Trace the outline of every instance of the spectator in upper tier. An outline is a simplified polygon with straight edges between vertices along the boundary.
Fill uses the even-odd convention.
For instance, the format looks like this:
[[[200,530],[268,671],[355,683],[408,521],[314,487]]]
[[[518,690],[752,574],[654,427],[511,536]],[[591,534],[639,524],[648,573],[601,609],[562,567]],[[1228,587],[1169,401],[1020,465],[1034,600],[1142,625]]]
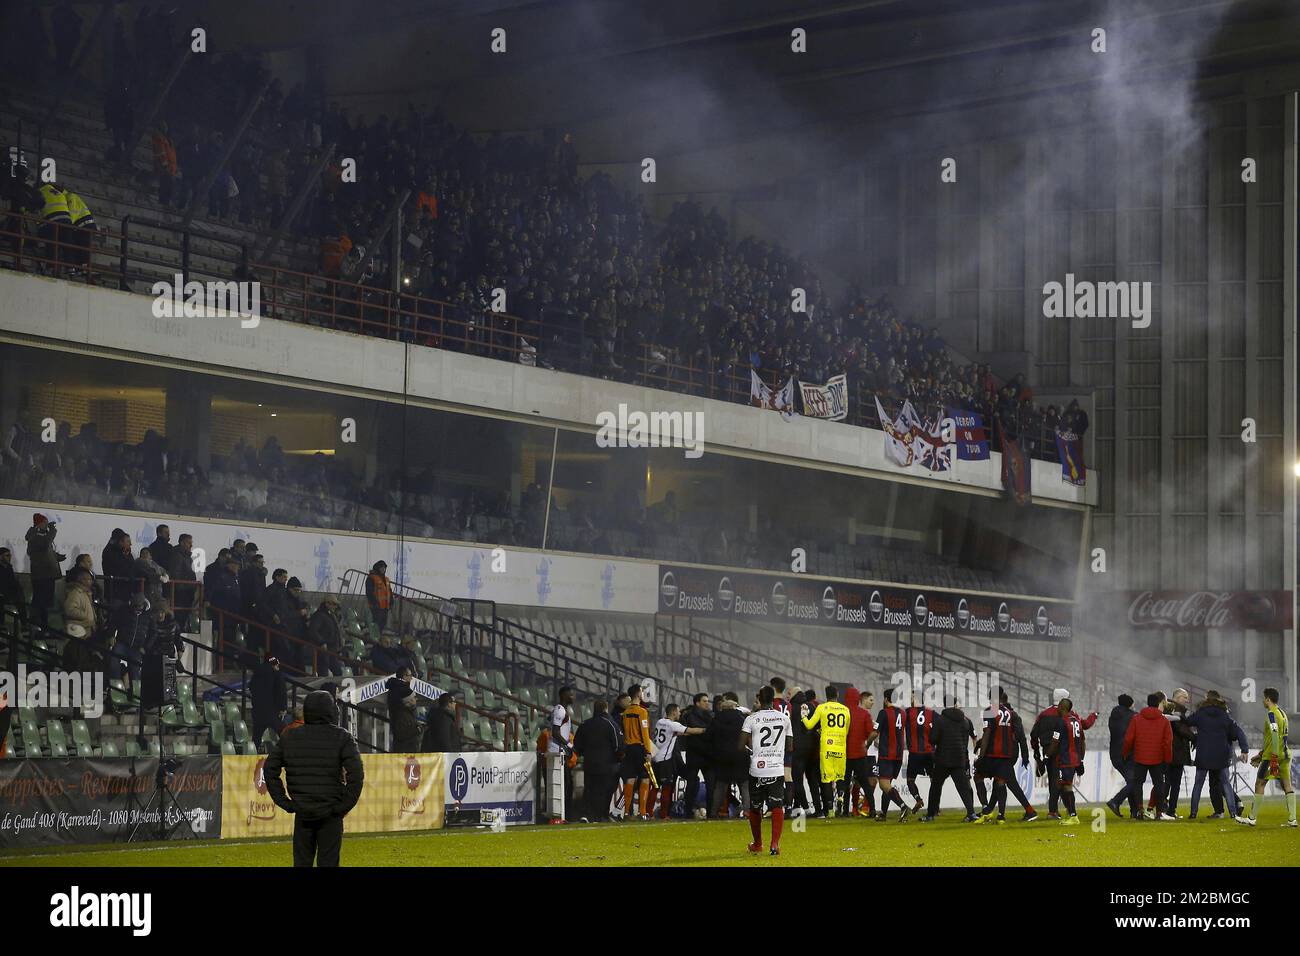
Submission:
[[[156,539],[147,547],[154,561],[164,570],[170,572],[172,557],[175,547],[171,542],[171,536],[169,526],[165,524],[159,524],[156,529]]]
[[[154,167],[158,183],[158,201],[164,208],[171,205],[175,181],[178,173],[178,163],[175,147],[168,133],[168,127],[166,121],[159,121],[151,137]]]
[[[77,569],[72,577],[70,586],[65,593],[63,612],[65,632],[71,637],[84,640],[89,639],[95,634],[97,627],[96,617],[91,590],[91,579],[89,574],[83,570]]]
[[[3,609],[8,606],[13,606],[16,610],[19,621],[24,625],[28,623],[26,597],[12,565],[12,555],[9,548],[0,548],[0,621],[3,620]]]
[[[132,544],[130,536],[120,528],[115,528],[102,554],[101,566],[105,581],[105,596],[108,603],[115,604],[127,600],[134,589],[135,560],[132,555]]]
[[[288,703],[287,684],[282,674],[280,661],[271,655],[254,668],[250,684],[250,692],[253,720],[253,739],[260,749],[263,745],[263,737],[268,729],[278,734],[288,719]]]
[[[33,517],[33,524],[26,534],[27,549],[30,565],[30,576],[33,591],[32,604],[37,624],[48,626],[48,616],[54,605],[56,580],[61,576],[60,563],[66,557],[55,549],[54,542],[57,535],[57,528],[44,514],[36,513]]]
[[[192,582],[197,580],[193,562],[192,539],[191,534],[182,534],[172,552],[170,565],[168,569],[170,577],[177,583],[174,587],[174,616],[178,629],[183,632],[187,631],[191,614],[194,609],[197,588],[180,584],[180,582]]]
[[[335,676],[342,676],[342,662],[339,654],[342,648],[342,630],[340,622],[340,608],[338,600],[331,595],[324,598],[310,618],[308,624],[308,638],[311,644],[323,651],[318,656],[317,673],[327,672]]]
[[[392,598],[391,584],[386,576],[387,563],[383,561],[377,561],[366,578],[366,595],[372,618],[381,633],[386,629],[388,616]]]
[[[457,726],[454,708],[455,700],[455,692],[447,692],[438,697],[429,711],[426,728],[420,749],[427,753],[447,753],[458,752],[461,747],[461,735]]]
[[[239,623],[236,619],[240,612],[242,605],[238,576],[238,561],[231,555],[227,555],[224,566],[217,569],[206,592],[206,600],[215,610],[213,617],[218,623],[223,643],[232,643]]]
[[[381,637],[380,642],[371,648],[371,660],[375,667],[384,672],[395,673],[406,666],[414,670],[414,663],[405,649],[395,644],[390,633],[385,632]]]
[[[418,720],[415,715],[415,707],[417,699],[411,685],[413,673],[410,667],[403,665],[394,676],[387,681],[387,706],[391,735],[391,751],[398,753],[412,753],[419,752],[422,736]]]
[[[133,576],[137,579],[143,580],[143,592],[153,607],[166,602],[164,587],[170,582],[170,578],[166,572],[153,557],[151,549],[142,547],[134,566]]]

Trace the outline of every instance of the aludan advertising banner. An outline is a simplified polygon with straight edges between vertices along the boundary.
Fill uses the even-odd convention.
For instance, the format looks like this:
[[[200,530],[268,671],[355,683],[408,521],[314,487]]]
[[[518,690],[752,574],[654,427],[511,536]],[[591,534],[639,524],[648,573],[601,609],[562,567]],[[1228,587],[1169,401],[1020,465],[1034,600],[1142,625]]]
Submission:
[[[125,841],[139,823],[138,840],[156,840],[160,813],[155,795],[158,758],[46,759],[0,761],[0,847],[25,847],[58,844],[86,844]],[[221,833],[221,756],[170,758],[176,767],[168,782],[176,803],[167,805],[167,825],[178,823],[169,839],[207,839],[216,839]],[[188,817],[189,827],[179,820],[178,814]]]
[[[1043,602],[1010,596],[994,597],[942,590],[850,583],[802,576],[727,572],[660,564],[659,612],[707,618],[866,629],[915,630],[992,638],[1059,641],[1073,638],[1073,604],[1066,602]]]

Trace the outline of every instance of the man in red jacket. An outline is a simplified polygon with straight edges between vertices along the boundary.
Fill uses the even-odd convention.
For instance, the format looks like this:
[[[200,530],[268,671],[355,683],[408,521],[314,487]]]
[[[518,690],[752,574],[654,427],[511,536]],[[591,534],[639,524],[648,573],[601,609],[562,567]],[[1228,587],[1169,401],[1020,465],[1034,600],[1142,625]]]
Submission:
[[[869,708],[875,700],[869,692],[864,697],[854,686],[845,690],[844,703],[849,708],[850,722],[846,742],[846,774],[839,786],[840,791],[841,815],[855,815],[855,791],[860,787],[866,794],[868,809],[872,806],[871,794],[874,787],[874,778],[868,776],[867,740],[872,728],[872,721],[869,711],[863,708],[863,702]]]
[[[1130,781],[1130,809],[1135,820],[1142,820],[1140,801],[1146,779],[1149,772],[1157,797],[1158,819],[1167,819],[1164,795],[1164,766],[1172,762],[1173,729],[1160,708],[1163,695],[1152,692],[1147,699],[1148,703],[1129,724],[1125,735],[1122,756],[1126,759],[1134,759],[1133,777]]]

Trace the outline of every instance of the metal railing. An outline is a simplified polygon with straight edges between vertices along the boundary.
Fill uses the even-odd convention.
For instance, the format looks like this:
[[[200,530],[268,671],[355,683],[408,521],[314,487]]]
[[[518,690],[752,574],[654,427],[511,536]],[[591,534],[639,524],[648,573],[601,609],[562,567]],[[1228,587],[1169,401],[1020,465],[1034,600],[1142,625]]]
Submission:
[[[467,306],[405,292],[392,293],[384,280],[357,282],[250,260],[246,245],[196,230],[127,215],[117,230],[106,226],[90,234],[70,226],[52,226],[35,217],[11,213],[0,232],[0,267],[43,273],[123,289],[179,274],[185,279],[258,281],[262,317],[270,318],[560,370],[734,403],[751,403],[750,365],[715,361],[708,356],[685,356],[672,348],[649,343],[614,352],[606,352],[592,331],[567,309],[546,308],[538,318],[526,318],[476,305]],[[845,423],[862,427],[881,428],[874,397],[878,394],[888,405],[909,397],[904,391],[856,379],[851,381],[852,396]],[[1045,424],[1028,437],[1030,457],[1058,462],[1054,431]],[[988,409],[982,411],[989,449],[1000,450],[1000,439]],[[753,369],[769,387],[780,389],[783,372]],[[195,237],[222,248],[204,252],[202,267],[193,248]],[[1016,430],[1031,427],[1017,414]],[[162,233],[163,238],[141,234],[142,228]],[[925,404],[918,411],[924,414],[934,410]]]

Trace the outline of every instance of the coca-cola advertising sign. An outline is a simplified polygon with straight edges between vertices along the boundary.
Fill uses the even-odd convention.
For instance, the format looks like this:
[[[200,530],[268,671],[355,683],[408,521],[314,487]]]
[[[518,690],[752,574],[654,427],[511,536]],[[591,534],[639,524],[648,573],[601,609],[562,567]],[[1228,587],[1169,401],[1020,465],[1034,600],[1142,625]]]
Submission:
[[[1155,591],[1125,592],[1124,600],[1128,603],[1128,623],[1135,628],[1153,628],[1183,630],[1235,630],[1284,631],[1292,627],[1292,600],[1290,591],[1233,591],[1199,590],[1195,591]]]

